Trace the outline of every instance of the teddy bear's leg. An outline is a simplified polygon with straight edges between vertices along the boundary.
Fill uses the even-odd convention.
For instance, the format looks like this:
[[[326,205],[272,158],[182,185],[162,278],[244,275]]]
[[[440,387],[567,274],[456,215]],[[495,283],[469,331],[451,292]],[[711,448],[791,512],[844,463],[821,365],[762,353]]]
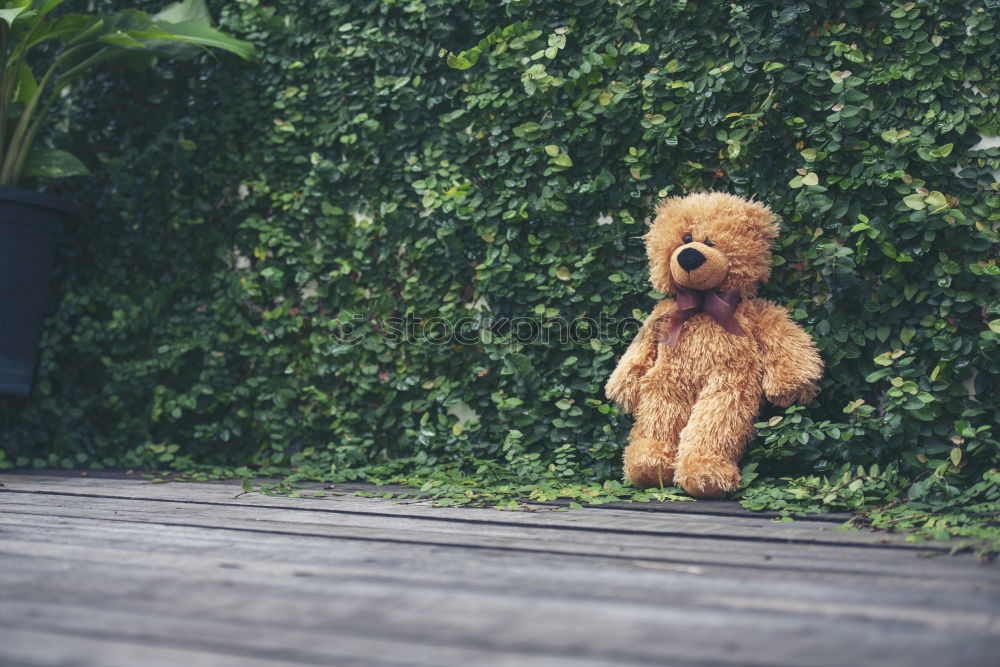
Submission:
[[[690,418],[680,434],[675,470],[675,481],[691,495],[700,498],[718,498],[739,488],[740,476],[737,464],[747,442],[753,433],[753,423],[759,409],[760,395],[752,389],[754,383],[737,380],[715,382],[704,389],[695,402]]]
[[[647,488],[672,485],[674,480],[674,467],[680,433],[690,413],[690,403],[673,403],[660,400],[652,404],[642,406],[639,417],[629,436],[629,444],[624,451],[623,462],[624,478],[639,488]]]

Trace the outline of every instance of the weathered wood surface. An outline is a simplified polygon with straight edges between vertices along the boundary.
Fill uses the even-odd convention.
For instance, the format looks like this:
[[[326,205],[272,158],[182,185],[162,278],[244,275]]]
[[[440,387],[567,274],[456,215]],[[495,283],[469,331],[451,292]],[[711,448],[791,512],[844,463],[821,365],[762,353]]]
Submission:
[[[525,512],[441,508],[347,495],[295,499],[242,493],[231,483],[152,484],[136,479],[1,474],[0,485],[0,664],[61,665],[627,665],[995,665],[1000,651],[1000,571],[967,555],[947,556],[948,545],[910,545],[898,536],[842,530],[829,521],[776,522],[718,503],[662,504],[654,511],[614,508]]]

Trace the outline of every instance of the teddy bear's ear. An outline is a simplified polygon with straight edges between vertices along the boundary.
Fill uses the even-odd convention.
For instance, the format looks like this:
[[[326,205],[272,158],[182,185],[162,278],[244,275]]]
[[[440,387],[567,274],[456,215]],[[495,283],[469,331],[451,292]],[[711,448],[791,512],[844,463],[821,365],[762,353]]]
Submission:
[[[684,198],[675,196],[660,199],[654,208],[654,215],[649,224],[652,225],[655,220],[666,213],[679,202]]]
[[[763,237],[770,241],[774,239],[778,236],[780,229],[780,225],[778,219],[767,205],[751,196],[748,202],[749,221],[758,231]]]

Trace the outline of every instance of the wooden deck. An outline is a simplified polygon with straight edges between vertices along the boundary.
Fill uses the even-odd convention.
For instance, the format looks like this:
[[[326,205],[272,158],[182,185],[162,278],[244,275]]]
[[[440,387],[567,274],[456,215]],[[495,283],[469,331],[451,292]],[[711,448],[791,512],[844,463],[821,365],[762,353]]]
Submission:
[[[708,502],[531,512],[439,508],[350,495],[292,499],[240,493],[239,484],[167,483],[109,477],[2,474],[0,484],[0,665],[367,665],[723,665],[994,666],[1000,663],[1000,571],[967,555],[949,557],[947,545],[910,545],[897,536],[843,531],[830,518],[782,523],[743,511],[734,503]]]

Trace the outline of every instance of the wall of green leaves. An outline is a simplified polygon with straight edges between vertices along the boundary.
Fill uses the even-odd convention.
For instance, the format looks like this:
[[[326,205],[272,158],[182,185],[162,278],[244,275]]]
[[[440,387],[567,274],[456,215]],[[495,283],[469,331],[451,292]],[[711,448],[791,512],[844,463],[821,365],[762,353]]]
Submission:
[[[210,55],[140,75],[117,71],[96,77],[69,98],[50,140],[86,157],[95,177],[59,187],[93,214],[64,238],[35,393],[27,400],[0,399],[1,465],[146,466],[263,464],[345,470],[388,459],[452,465],[485,460],[569,479],[616,479],[628,420],[605,401],[601,387],[628,340],[556,335],[563,323],[641,318],[653,304],[640,237],[655,199],[707,188],[760,197],[784,221],[766,297],[781,301],[815,337],[829,368],[819,399],[806,409],[765,409],[751,455],[759,482],[784,476],[839,475],[845,463],[866,467],[850,481],[893,478],[894,493],[918,497],[932,486],[957,495],[977,484],[997,498],[1000,312],[997,266],[1000,150],[981,141],[997,132],[998,4],[995,0],[904,2],[810,0],[726,2],[567,0],[360,0],[341,2],[240,0],[210,3],[223,28],[258,45],[256,64]],[[431,318],[471,321],[472,344],[429,344]],[[505,318],[536,318],[548,342],[519,343],[495,325]],[[413,322],[408,343],[385,331],[391,318]],[[780,503],[764,484],[760,506]]]

